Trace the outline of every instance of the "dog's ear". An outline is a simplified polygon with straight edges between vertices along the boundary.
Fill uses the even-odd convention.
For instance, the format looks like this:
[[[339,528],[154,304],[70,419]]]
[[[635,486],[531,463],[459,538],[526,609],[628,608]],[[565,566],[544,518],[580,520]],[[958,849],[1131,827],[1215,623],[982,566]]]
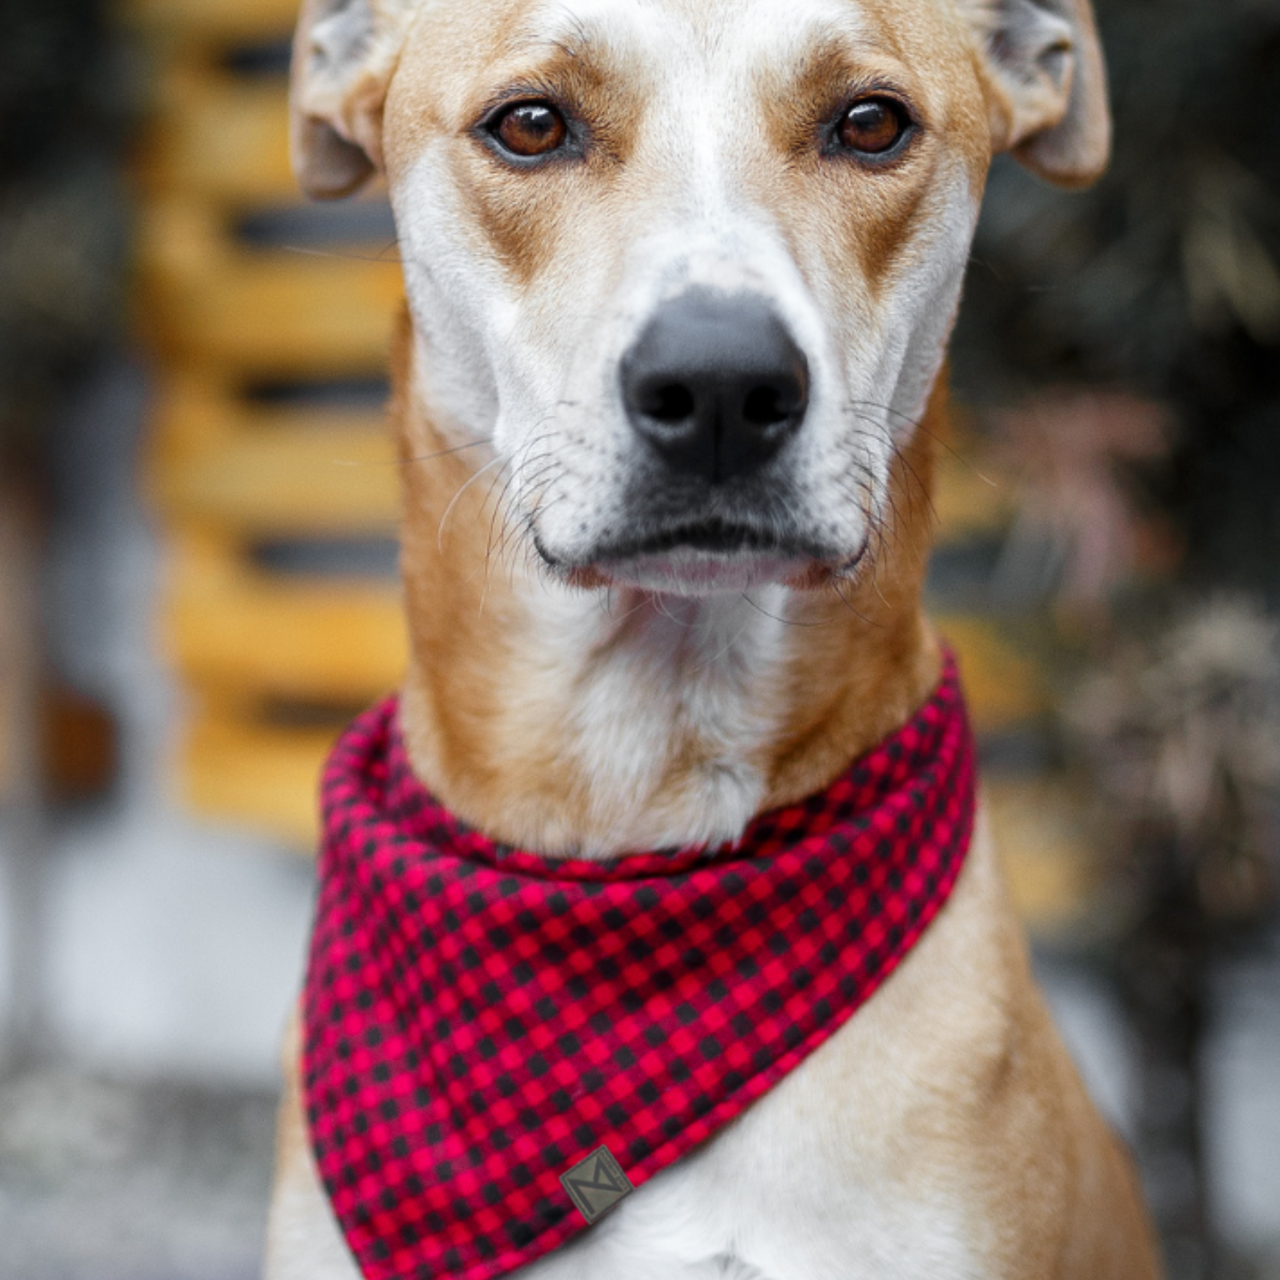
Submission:
[[[961,6],[976,30],[991,100],[996,150],[1010,150],[1027,167],[1048,181],[1067,186],[1080,186],[1095,180],[1105,167],[1110,149],[1110,123],[1104,65],[1089,0],[961,0]]]
[[[401,49],[412,0],[304,0],[293,46],[290,92],[290,144],[294,173],[306,194],[317,199],[334,199],[354,192],[382,165],[381,138],[383,103]]]

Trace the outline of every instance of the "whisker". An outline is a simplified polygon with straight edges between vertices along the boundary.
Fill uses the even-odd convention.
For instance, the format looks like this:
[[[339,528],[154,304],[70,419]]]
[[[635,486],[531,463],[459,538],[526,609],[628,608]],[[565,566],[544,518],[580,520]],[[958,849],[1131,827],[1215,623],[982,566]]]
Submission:
[[[527,484],[536,484],[543,474],[554,473],[557,460],[549,450],[537,453],[533,452],[551,438],[549,432],[541,432],[532,436],[523,448],[523,456],[516,461],[508,475],[502,489],[492,507],[485,556],[486,574],[495,554],[500,562],[507,560],[507,551],[521,528],[520,523],[511,520],[507,499],[512,486],[518,480]],[[524,472],[531,464],[537,468],[531,480]],[[495,528],[500,519],[501,526],[495,543]],[[543,491],[555,480],[552,474]],[[492,497],[492,487],[486,500]],[[508,563],[514,574],[514,564]],[[538,426],[549,421],[549,416]]]
[[[473,441],[442,449],[431,453],[420,455],[410,455],[404,459],[405,462],[417,464],[427,462],[455,454],[484,445],[492,443],[492,437],[484,437]],[[396,465],[393,461],[392,465]]]
[[[882,412],[893,415],[906,424],[921,432],[944,449],[954,458],[963,463],[979,478],[993,487],[998,488],[998,483],[982,473],[967,456],[959,451],[941,436],[925,427],[922,419],[917,419],[893,408],[873,401],[853,400],[846,402],[849,406],[860,405],[876,409]]]
[[[437,544],[438,550],[443,556],[443,533],[445,525],[453,509],[467,489],[489,470],[495,466],[505,466],[505,460],[500,457],[496,457],[475,472],[460,485],[450,500],[438,524],[437,537]]]
[[[398,241],[392,241],[384,249],[373,255],[343,250],[322,249],[311,246],[288,244],[280,246],[283,251],[301,255],[341,260],[358,261],[382,265],[403,265],[403,259],[398,255],[394,257],[387,256],[389,250],[398,249]]]
[[[850,612],[867,626],[883,629],[881,624],[877,623],[863,615],[847,598],[840,589],[840,584],[833,579],[832,586],[835,593]]]
[[[777,616],[771,613],[752,599],[746,590],[740,593],[741,598],[753,609],[761,615],[785,626],[805,629],[822,627],[830,624],[826,622],[804,622]]]
[[[727,653],[731,650],[746,630],[748,624],[744,622],[730,638],[713,656],[703,663],[698,664],[693,670],[702,671],[710,669]],[[742,593],[745,599],[745,592]]]

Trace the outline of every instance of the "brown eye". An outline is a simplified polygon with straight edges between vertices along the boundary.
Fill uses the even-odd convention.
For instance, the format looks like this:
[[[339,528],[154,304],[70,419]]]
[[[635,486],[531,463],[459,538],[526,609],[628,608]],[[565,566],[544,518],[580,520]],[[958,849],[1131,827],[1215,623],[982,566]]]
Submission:
[[[865,155],[881,155],[891,150],[902,138],[910,126],[910,120],[903,108],[891,99],[875,97],[855,101],[837,125],[837,139],[842,146]]]
[[[554,107],[540,103],[525,103],[512,106],[501,113],[490,127],[492,134],[507,151],[517,156],[531,158],[545,155],[561,147],[568,137],[568,128],[562,115]]]

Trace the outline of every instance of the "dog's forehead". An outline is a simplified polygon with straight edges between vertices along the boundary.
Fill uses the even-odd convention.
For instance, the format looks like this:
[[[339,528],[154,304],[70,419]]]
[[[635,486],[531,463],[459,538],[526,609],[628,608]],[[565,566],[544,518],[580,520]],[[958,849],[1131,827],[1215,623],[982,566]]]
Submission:
[[[644,57],[652,56],[668,66],[695,61],[740,69],[746,63],[800,56],[816,42],[838,33],[852,39],[871,36],[875,25],[868,10],[855,0],[666,0],[531,0],[523,16],[522,31],[532,41],[541,41],[578,52],[589,52],[592,45],[606,45]]]
[[[499,87],[503,78],[536,71],[540,62],[563,57],[682,93],[715,86],[729,97],[785,84],[787,75],[799,75],[817,51],[840,49],[854,57],[909,71],[930,72],[928,92],[946,91],[948,75],[967,58],[953,0],[500,0],[482,5],[471,0],[427,0],[418,13],[410,43],[408,66],[432,63],[431,85],[447,99],[458,104],[470,92]]]

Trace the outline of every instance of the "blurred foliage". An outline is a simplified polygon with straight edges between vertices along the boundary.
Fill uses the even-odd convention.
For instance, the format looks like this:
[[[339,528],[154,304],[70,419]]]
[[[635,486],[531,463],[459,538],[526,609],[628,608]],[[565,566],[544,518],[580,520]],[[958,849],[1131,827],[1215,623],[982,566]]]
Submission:
[[[1100,184],[1083,194],[1053,191],[1003,157],[993,168],[955,347],[955,379],[961,396],[978,405],[1018,400],[1036,383],[1072,381],[1123,386],[1174,408],[1181,441],[1155,495],[1182,527],[1191,578],[1261,588],[1274,605],[1280,597],[1280,369],[1280,2],[1266,0],[1098,0],[1098,17],[1109,66],[1115,124],[1114,162]]]
[[[1088,763],[1097,799],[1117,829],[1114,847],[1132,857],[1117,859],[1114,896],[1142,903],[1176,892],[1192,904],[1206,931],[1220,930],[1264,920],[1275,905],[1280,858],[1276,799],[1280,786],[1280,625],[1249,597],[1210,595],[1178,600],[1142,634],[1131,629],[1116,636],[1109,652],[1099,658],[1064,709],[1069,746]],[[1158,871],[1157,884],[1133,883]]]
[[[0,0],[0,161],[0,453],[32,452],[54,404],[122,317],[128,244],[126,206],[119,159],[133,103],[126,69],[109,34],[100,0]]]
[[[1079,193],[1055,192],[1003,157],[993,168],[952,356],[956,391],[989,423],[989,440],[1037,483],[1024,483],[1023,512],[1003,556],[1017,568],[1019,547],[1047,541],[1059,549],[1057,614],[1075,613],[1077,626],[1057,629],[1055,668],[1084,667],[1057,729],[1067,758],[1091,782],[1109,865],[1100,907],[1119,918],[1108,964],[1139,1044],[1134,1137],[1174,1277],[1222,1277],[1228,1264],[1210,1208],[1202,1050],[1214,1006],[1209,974],[1215,957],[1274,915],[1277,900],[1280,670],[1275,613],[1280,600],[1280,0],[1095,0],[1109,67],[1115,128],[1113,165],[1095,188]],[[1216,595],[1226,585],[1249,594]]]

